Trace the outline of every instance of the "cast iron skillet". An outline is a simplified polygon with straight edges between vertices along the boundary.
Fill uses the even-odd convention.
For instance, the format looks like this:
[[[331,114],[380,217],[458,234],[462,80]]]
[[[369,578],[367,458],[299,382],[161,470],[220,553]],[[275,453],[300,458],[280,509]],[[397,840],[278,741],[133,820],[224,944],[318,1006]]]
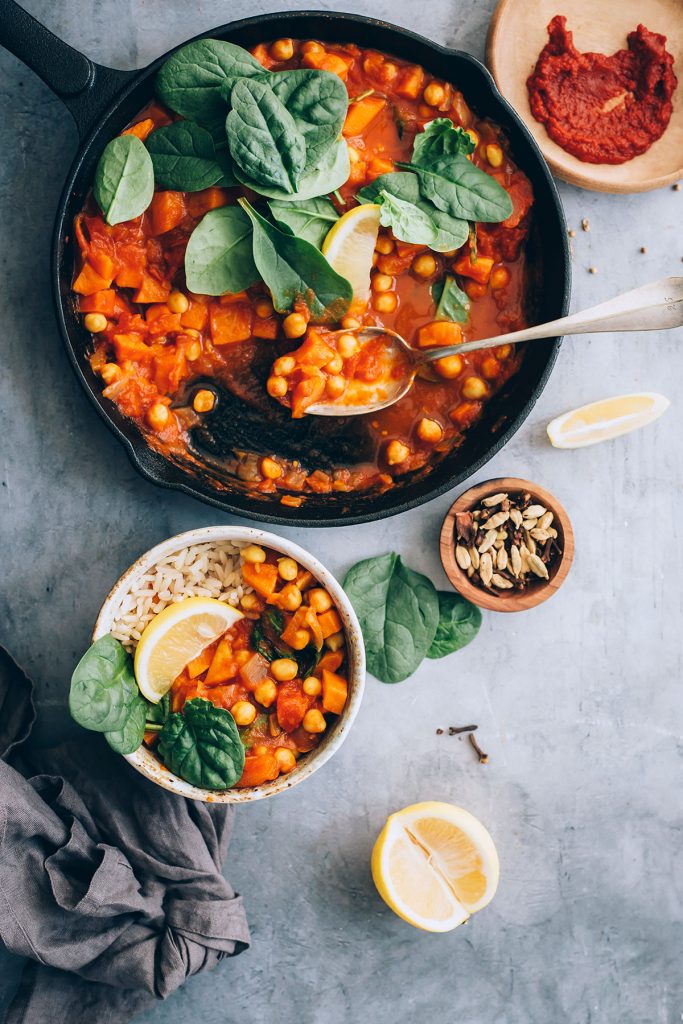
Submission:
[[[52,251],[54,295],[58,320],[71,363],[93,405],[126,449],[135,467],[148,479],[161,486],[178,489],[229,512],[270,523],[320,527],[353,524],[384,518],[417,506],[450,489],[475,473],[509,440],[528,415],[546,383],[557,356],[561,338],[529,347],[521,371],[486,405],[484,418],[467,433],[463,444],[430,469],[406,476],[385,494],[365,493],[309,495],[299,510],[281,505],[278,498],[251,493],[235,478],[222,484],[209,462],[190,465],[172,461],[151,449],[137,427],[101,396],[101,382],[91,371],[86,354],[89,338],[76,315],[70,290],[73,272],[73,253],[68,241],[74,215],[80,210],[103,147],[126,126],[152,96],[154,75],[168,53],[142,71],[124,72],[97,65],[56,37],[11,0],[0,0],[0,43],[33,69],[64,102],[75,119],[82,142],[66,181],[56,217]],[[508,134],[516,161],[530,178],[535,192],[535,227],[530,245],[536,276],[532,316],[538,323],[566,315],[570,288],[569,256],[564,216],[556,188],[538,148],[517,115],[496,90],[493,80],[482,64],[465,52],[447,49],[408,31],[371,18],[320,11],[260,15],[214,29],[204,35],[225,39],[246,47],[284,36],[346,42],[376,48],[423,65],[435,75],[458,85],[478,115],[492,117]],[[224,438],[259,430],[237,406],[216,427]],[[343,454],[353,443],[340,434],[339,452]],[[304,435],[302,443],[315,450],[316,436]]]

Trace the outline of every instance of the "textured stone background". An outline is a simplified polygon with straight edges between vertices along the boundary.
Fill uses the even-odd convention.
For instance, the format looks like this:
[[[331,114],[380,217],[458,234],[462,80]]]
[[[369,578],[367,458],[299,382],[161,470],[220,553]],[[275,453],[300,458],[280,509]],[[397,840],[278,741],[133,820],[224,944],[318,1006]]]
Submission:
[[[683,476],[680,400],[657,425],[614,443],[573,453],[551,450],[543,432],[548,419],[568,408],[610,394],[652,388],[678,400],[683,368],[682,334],[602,336],[567,343],[549,385],[524,428],[482,474],[528,476],[555,491],[573,516],[577,545],[576,566],[556,599],[523,616],[487,616],[478,641],[456,657],[424,664],[412,680],[391,688],[370,679],[360,717],[343,750],[314,778],[288,795],[239,811],[228,876],[245,896],[254,935],[250,952],[197,979],[141,1020],[303,1024],[460,1020],[477,1024],[671,1024],[682,1015],[680,898],[681,554],[678,510]],[[53,318],[49,279],[49,240],[54,210],[78,139],[68,113],[35,76],[6,53],[0,53],[0,249],[2,261],[2,461],[0,503],[3,541],[0,607],[5,642],[38,682],[43,736],[68,730],[65,699],[71,666],[84,647],[99,604],[114,579],[141,552],[172,533],[229,518],[181,495],[159,490],[141,479],[90,407],[69,369]],[[496,902],[466,927],[444,937],[418,933],[392,915],[376,896],[369,874],[369,851],[387,813],[409,802],[432,798],[457,801],[480,816],[495,837],[503,866]],[[681,272],[683,194],[667,190],[631,197],[596,195],[561,186],[570,227],[589,217],[592,229],[575,237],[574,309],[651,279]],[[302,5],[299,0],[202,0],[194,5],[171,0],[26,0],[26,7],[58,34],[98,61],[123,68],[139,68],[182,39],[233,18]],[[395,548],[442,586],[436,540],[449,495],[421,509],[375,526],[321,532],[284,529],[341,575],[355,559]],[[345,8],[384,17],[481,55],[493,0],[345,1]],[[480,768],[466,743],[435,735],[435,727],[475,720],[492,763]],[[21,964],[0,953],[0,1009],[11,997]],[[332,8],[333,2],[308,0],[308,7]]]

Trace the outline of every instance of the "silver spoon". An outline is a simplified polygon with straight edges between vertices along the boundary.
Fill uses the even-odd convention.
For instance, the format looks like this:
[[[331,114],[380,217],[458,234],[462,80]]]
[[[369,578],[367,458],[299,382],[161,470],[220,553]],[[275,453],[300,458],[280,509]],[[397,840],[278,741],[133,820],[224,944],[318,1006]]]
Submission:
[[[618,331],[625,332],[675,328],[683,325],[683,278],[670,277],[630,291],[589,309],[551,322],[491,338],[461,343],[457,345],[418,350],[413,348],[395,331],[378,327],[364,327],[336,332],[335,335],[352,334],[364,341],[381,334],[394,341],[387,344],[387,356],[393,361],[398,357],[407,364],[405,378],[381,384],[382,391],[377,400],[361,405],[344,404],[344,395],[337,401],[315,403],[306,409],[307,414],[322,416],[358,415],[376,412],[393,404],[403,397],[411,388],[419,367],[445,357],[500,346],[575,334]]]

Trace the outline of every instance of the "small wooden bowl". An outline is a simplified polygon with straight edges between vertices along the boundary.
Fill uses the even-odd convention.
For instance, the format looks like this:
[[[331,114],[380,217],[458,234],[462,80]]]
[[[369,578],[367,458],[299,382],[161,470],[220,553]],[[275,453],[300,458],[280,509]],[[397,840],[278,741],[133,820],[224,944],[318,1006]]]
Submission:
[[[553,495],[543,488],[527,480],[508,477],[493,479],[468,489],[453,504],[445,517],[440,536],[440,555],[445,572],[454,588],[467,599],[481,608],[501,612],[514,612],[526,610],[542,603],[554,595],[565,580],[571,566],[574,554],[574,537],[571,523],[566,511]],[[542,579],[521,591],[489,591],[471,582],[467,575],[455,561],[455,513],[472,510],[483,498],[501,491],[510,493],[527,492],[536,500],[554,514],[553,526],[558,530],[558,541],[561,547],[561,555],[556,561],[548,566],[549,577],[547,581]]]

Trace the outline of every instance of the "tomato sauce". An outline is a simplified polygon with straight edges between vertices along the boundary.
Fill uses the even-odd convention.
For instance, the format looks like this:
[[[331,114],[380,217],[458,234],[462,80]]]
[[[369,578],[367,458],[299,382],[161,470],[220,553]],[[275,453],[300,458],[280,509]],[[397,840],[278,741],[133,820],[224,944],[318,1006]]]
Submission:
[[[109,227],[90,198],[75,224],[80,266],[74,285],[80,312],[102,314],[92,341],[91,366],[104,382],[104,394],[140,426],[150,445],[175,461],[211,464],[220,482],[280,495],[284,504],[299,505],[307,493],[390,488],[397,476],[429,465],[462,441],[464,431],[480,418],[485,404],[518,369],[524,353],[505,345],[494,351],[468,353],[447,364],[421,370],[411,392],[394,407],[344,423],[307,417],[296,423],[265,388],[274,360],[298,347],[302,339],[288,340],[263,284],[244,293],[216,298],[188,293],[182,264],[189,235],[207,211],[235,201],[246,190],[213,187],[196,193],[157,191],[151,207],[136,220]],[[458,87],[434,79],[424,69],[379,52],[354,46],[294,42],[293,58],[277,62],[274,44],[258,45],[252,52],[270,70],[315,66],[341,75],[352,99],[372,91],[377,112],[363,125],[350,107],[344,132],[351,158],[351,175],[333,200],[340,214],[354,206],[358,190],[411,156],[414,137],[430,120],[445,116],[468,131],[477,145],[470,159],[498,181],[512,197],[513,214],[500,224],[476,224],[468,242],[457,252],[441,254],[395,240],[386,228],[380,235],[373,273],[392,279],[389,292],[373,292],[367,308],[355,314],[355,324],[391,327],[416,346],[423,330],[434,324],[437,304],[432,288],[452,273],[470,302],[467,322],[459,326],[459,339],[471,340],[525,327],[529,274],[525,245],[530,228],[533,193],[527,177],[515,166],[505,137],[494,123],[476,118]],[[155,102],[127,129],[144,139],[150,131],[176,118]]]

